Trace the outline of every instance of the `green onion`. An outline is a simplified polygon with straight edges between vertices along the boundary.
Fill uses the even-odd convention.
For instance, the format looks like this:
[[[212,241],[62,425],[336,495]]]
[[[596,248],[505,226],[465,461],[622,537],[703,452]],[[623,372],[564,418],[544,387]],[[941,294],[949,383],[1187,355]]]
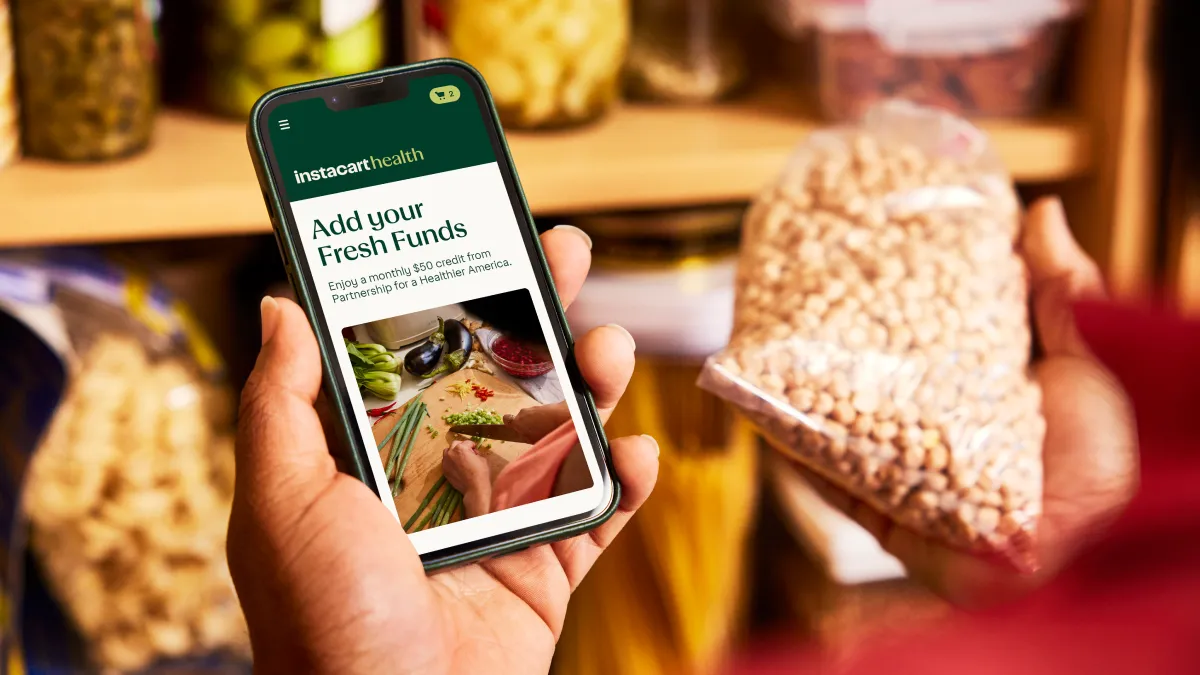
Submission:
[[[385,439],[384,443],[394,435],[401,432],[393,443],[393,448],[389,455],[384,474],[391,477],[399,457],[398,450],[403,447],[400,442],[408,435],[408,431],[414,423],[420,420],[420,416],[424,411],[419,409],[424,407],[420,400],[419,394],[410,403],[396,424]]]
[[[448,505],[455,490],[451,487],[440,496],[431,512],[427,514],[417,526],[418,530],[424,529],[428,524],[431,527],[436,527],[442,513]]]
[[[444,511],[438,524],[439,526],[447,524],[450,522],[462,503],[463,499],[462,493],[455,491],[450,501],[448,508]]]
[[[437,493],[447,482],[444,476],[438,479],[428,492],[410,518],[404,525],[404,530],[408,532],[420,515],[429,505],[433,498]]]
[[[403,453],[396,471],[395,480],[393,484],[393,497],[395,497],[399,492],[405,470],[415,446],[416,437],[420,429],[421,422],[427,414],[427,405],[420,402],[418,411],[415,416],[409,422],[403,445]]]
[[[466,425],[485,425],[503,424],[503,417],[498,414],[493,410],[485,408],[479,408],[455,413],[450,413],[443,416],[443,421],[451,426]]]

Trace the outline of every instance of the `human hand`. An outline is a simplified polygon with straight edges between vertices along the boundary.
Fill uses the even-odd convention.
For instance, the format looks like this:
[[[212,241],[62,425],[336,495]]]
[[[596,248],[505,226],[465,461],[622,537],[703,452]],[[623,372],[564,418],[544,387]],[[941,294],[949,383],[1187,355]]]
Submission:
[[[1030,275],[1034,323],[1041,354],[1032,371],[1042,388],[1046,433],[1044,445],[1043,511],[1038,524],[1035,554],[1040,566],[1036,573],[1023,575],[994,562],[951,549],[898,525],[861,501],[852,498],[809,472],[803,473],[826,498],[870,531],[885,549],[904,563],[910,575],[957,605],[979,607],[1016,597],[1046,582],[1123,510],[1136,491],[1138,471],[1137,443],[1132,408],[1120,384],[1091,353],[1077,329],[1071,304],[1080,299],[1106,296],[1099,269],[1074,241],[1058,198],[1042,198],[1033,204],[1027,214],[1021,247]]]
[[[516,432],[521,438],[523,442],[531,444],[535,443],[570,419],[570,412],[565,402],[524,408],[515,414],[505,414],[502,419],[505,425]]]
[[[305,314],[292,302],[267,298],[263,303],[263,348],[242,396],[238,435],[236,488],[227,544],[230,568],[249,625],[257,672],[268,673],[546,673],[572,590],[652,490],[658,470],[657,444],[647,436],[611,440],[613,460],[624,489],[617,511],[605,524],[580,536],[427,576],[407,535],[369,487],[335,469],[314,404],[322,382],[318,348]],[[616,404],[631,377],[634,361],[632,338],[619,327],[601,327],[582,336],[574,345],[577,364],[604,416]],[[591,259],[586,239],[563,227],[542,235],[542,244],[564,305],[574,298],[585,278]]]
[[[487,461],[481,456],[473,442],[461,440],[455,442],[444,450],[442,464],[443,474],[452,487],[463,494],[464,514],[466,518],[472,518],[489,512],[491,499],[491,485],[490,472]]]

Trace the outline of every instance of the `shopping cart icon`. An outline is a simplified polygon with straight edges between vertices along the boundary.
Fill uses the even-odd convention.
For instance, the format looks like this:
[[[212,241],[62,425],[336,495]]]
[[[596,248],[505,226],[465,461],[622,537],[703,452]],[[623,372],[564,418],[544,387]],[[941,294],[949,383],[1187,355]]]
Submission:
[[[455,86],[449,85],[433,88],[430,92],[430,100],[436,104],[440,104],[453,102],[459,100],[460,96],[460,90]]]

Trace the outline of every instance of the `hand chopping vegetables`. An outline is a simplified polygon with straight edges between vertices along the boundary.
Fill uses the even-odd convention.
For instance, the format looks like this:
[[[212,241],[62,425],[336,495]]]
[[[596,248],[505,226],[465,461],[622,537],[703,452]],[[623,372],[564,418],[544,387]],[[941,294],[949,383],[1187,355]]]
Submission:
[[[571,417],[560,390],[553,386],[557,373],[545,342],[537,338],[536,316],[527,292],[506,293],[345,328],[347,356],[362,397],[363,409],[373,429],[380,463],[400,519],[410,533],[501,509],[500,496],[512,506],[557,488],[590,485],[586,462],[563,462],[576,440],[564,437],[547,451],[544,441]],[[506,485],[515,475],[526,475],[520,490]],[[560,480],[559,474],[574,474],[574,480]],[[541,479],[527,480],[535,472]]]

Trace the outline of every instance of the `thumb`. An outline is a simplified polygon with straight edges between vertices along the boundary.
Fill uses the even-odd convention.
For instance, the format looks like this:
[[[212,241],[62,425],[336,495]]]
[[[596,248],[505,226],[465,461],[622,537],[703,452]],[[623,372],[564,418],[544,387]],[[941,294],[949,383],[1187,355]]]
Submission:
[[[310,326],[302,310],[293,301],[267,296],[261,303],[263,345],[253,370],[242,392],[236,448],[238,491],[319,489],[325,480],[336,476],[336,468],[330,454],[314,404],[320,390],[322,373],[318,348]]]
[[[1061,201],[1056,197],[1047,197],[1038,200],[1029,208],[1021,243],[1022,253],[1029,270],[1033,311],[1038,339],[1046,355],[1067,355],[1089,357],[1090,352],[1075,323],[1072,304],[1082,299],[1106,297],[1106,292],[1101,274],[1096,264],[1076,242],[1070,230]]]

